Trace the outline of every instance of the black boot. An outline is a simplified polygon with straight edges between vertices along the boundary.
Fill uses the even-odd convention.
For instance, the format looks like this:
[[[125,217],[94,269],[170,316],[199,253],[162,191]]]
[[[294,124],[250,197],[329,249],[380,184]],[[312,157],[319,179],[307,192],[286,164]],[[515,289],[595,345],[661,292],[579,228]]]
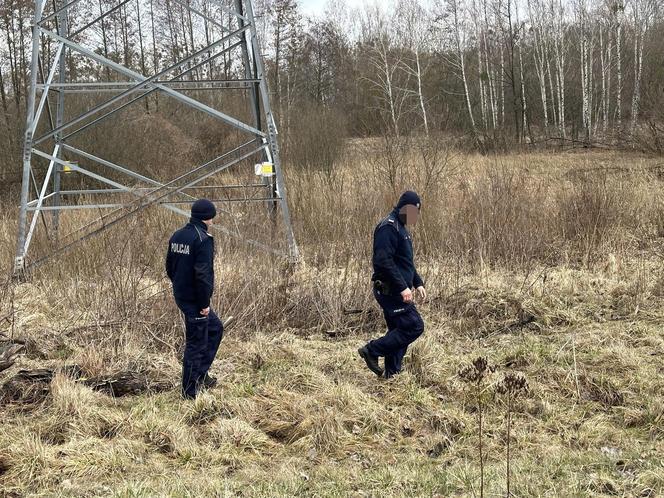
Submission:
[[[371,355],[366,345],[358,350],[359,355],[363,358],[368,368],[378,376],[383,376],[383,369],[379,365],[378,361],[378,357]]]
[[[203,386],[206,388],[210,389],[216,386],[217,384],[217,380],[215,377],[211,376],[208,374],[206,374],[203,380]]]

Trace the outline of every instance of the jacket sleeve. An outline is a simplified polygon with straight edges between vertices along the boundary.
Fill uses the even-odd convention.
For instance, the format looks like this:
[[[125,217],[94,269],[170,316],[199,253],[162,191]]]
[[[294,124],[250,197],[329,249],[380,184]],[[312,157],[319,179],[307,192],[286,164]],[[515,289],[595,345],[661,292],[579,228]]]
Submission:
[[[170,241],[169,241],[167,249],[167,253],[165,263],[165,267],[166,273],[169,279],[172,281],[174,272],[173,271],[173,256],[170,250]]]
[[[194,278],[195,296],[198,308],[201,310],[207,308],[210,304],[210,300],[212,295],[214,283],[213,272],[213,242],[211,238],[207,238],[197,247],[195,256],[194,267]]]
[[[393,227],[389,226],[383,226],[378,229],[374,237],[373,265],[376,272],[380,275],[382,279],[386,279],[386,283],[395,291],[400,292],[406,289],[407,285],[394,261],[394,256],[398,247],[399,235]]]
[[[424,286],[424,282],[423,280],[417,271],[416,269],[415,271],[413,280],[413,284],[415,288],[422,287]]]

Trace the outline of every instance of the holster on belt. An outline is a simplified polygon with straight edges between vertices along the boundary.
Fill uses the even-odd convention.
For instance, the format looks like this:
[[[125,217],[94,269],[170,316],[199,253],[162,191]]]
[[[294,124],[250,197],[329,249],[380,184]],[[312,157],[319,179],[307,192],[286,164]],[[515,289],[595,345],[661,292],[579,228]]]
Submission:
[[[390,295],[391,293],[391,288],[388,283],[385,282],[380,280],[374,280],[373,283],[374,289],[384,295]]]

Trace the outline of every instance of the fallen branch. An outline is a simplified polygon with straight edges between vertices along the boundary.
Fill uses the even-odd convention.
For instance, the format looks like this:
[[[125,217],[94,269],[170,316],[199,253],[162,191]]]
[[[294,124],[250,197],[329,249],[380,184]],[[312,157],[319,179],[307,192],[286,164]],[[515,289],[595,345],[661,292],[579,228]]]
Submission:
[[[140,394],[148,392],[161,392],[173,388],[172,383],[160,379],[152,372],[121,371],[104,376],[85,378],[79,365],[66,366],[62,370],[48,368],[31,370],[22,370],[12,377],[0,387],[0,404],[15,403],[29,404],[43,401],[50,392],[50,384],[56,373],[61,372],[75,380],[81,382],[94,390],[116,397]]]
[[[156,380],[146,373],[142,373],[130,371],[123,371],[109,376],[86,379],[83,382],[94,390],[102,392],[114,397],[119,397],[132,394],[133,395],[141,394],[145,392],[161,392],[169,389],[173,386],[167,382]]]
[[[9,368],[14,364],[16,355],[23,351],[26,347],[22,344],[14,343],[10,342],[9,344],[5,345],[0,345],[0,372],[5,370]]]

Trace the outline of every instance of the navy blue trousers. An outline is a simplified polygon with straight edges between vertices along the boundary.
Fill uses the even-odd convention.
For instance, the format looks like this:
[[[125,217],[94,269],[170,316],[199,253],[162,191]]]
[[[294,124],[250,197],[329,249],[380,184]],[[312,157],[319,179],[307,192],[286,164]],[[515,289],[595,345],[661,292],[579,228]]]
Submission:
[[[217,352],[223,336],[223,324],[211,308],[208,316],[202,316],[198,308],[195,304],[176,302],[185,317],[186,329],[186,337],[183,361],[182,384],[182,395],[188,398],[194,398],[208,372]]]
[[[424,323],[414,304],[405,304],[399,296],[384,295],[374,289],[374,295],[378,303],[382,308],[388,331],[383,337],[370,341],[367,347],[369,353],[375,356],[384,357],[385,375],[388,378],[400,372],[402,368],[402,362],[409,345],[417,339],[424,331]]]

